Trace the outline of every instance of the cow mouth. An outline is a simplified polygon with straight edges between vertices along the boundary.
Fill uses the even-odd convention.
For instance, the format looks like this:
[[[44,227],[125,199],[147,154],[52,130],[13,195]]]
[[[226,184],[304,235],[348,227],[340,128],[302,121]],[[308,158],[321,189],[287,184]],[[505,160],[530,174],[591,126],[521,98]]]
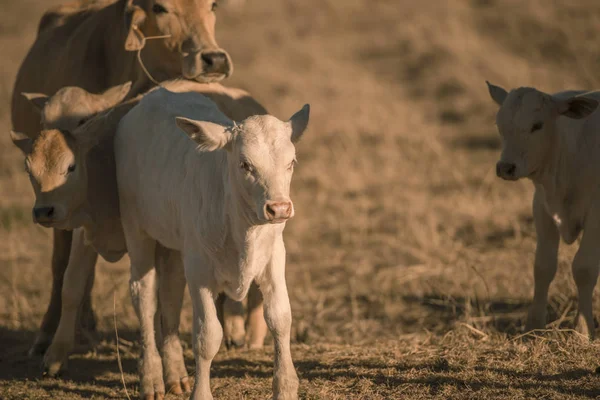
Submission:
[[[219,82],[228,77],[230,75],[226,73],[208,72],[206,73],[202,73],[194,78],[194,80],[200,83],[214,83]]]
[[[48,228],[59,228],[63,225],[64,225],[65,220],[45,220],[43,221],[36,221],[36,223],[43,227]]]

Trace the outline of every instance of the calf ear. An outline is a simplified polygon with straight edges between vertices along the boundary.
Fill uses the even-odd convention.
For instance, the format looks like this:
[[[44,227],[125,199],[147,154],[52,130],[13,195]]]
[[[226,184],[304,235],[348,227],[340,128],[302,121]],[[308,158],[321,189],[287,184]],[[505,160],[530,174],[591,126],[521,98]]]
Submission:
[[[22,95],[40,112],[42,111],[45,105],[48,101],[50,97],[46,95],[41,93],[31,93],[23,92]]]
[[[598,101],[592,98],[581,96],[576,96],[564,101],[559,102],[558,107],[559,113],[570,118],[577,119],[581,119],[586,117],[593,113],[597,109],[598,105]]]
[[[125,44],[125,49],[128,51],[137,51],[143,48],[145,40],[144,36],[140,29],[140,27],[144,22],[146,18],[146,13],[141,7],[134,5],[132,0],[128,0],[126,6],[125,13],[126,29],[128,33]]]
[[[198,149],[204,151],[212,151],[223,148],[229,149],[228,148],[232,138],[232,135],[230,130],[218,124],[205,121],[197,121],[183,117],[176,117],[176,125],[182,130],[198,145]]]
[[[115,106],[123,101],[129,92],[133,82],[129,81],[123,84],[115,86],[98,95],[105,103],[107,109]]]
[[[487,87],[488,85],[488,90],[491,97],[497,104],[501,106],[506,98],[508,94],[506,90],[498,86],[496,86],[492,84],[488,81],[486,81]]]
[[[31,153],[32,146],[33,140],[26,135],[22,133],[16,132],[11,130],[10,134],[12,142],[16,146],[26,155]]]
[[[310,112],[310,108],[309,104],[305,104],[300,111],[296,112],[290,119],[288,122],[291,127],[291,139],[294,143],[298,141],[303,134],[306,129],[308,125]]]

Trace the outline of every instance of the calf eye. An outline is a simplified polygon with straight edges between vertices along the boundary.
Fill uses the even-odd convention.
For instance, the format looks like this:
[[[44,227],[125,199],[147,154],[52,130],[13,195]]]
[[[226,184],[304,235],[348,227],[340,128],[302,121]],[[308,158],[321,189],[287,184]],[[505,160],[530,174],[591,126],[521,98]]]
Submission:
[[[531,133],[532,133],[539,130],[543,128],[543,122],[538,122],[534,124],[531,129]]]
[[[82,119],[78,121],[78,126],[79,126],[83,125],[86,121],[86,119]]]
[[[154,4],[152,11],[156,14],[168,13],[167,9],[163,6],[159,4]]]
[[[240,164],[240,168],[246,171],[247,172],[252,172],[253,170],[252,166],[247,162],[246,161],[242,161]]]
[[[76,170],[76,165],[74,164],[72,164],[68,166],[67,173],[71,173]]]
[[[217,10],[216,9],[218,8],[218,6],[217,2],[213,2],[211,8],[211,9],[213,12]]]

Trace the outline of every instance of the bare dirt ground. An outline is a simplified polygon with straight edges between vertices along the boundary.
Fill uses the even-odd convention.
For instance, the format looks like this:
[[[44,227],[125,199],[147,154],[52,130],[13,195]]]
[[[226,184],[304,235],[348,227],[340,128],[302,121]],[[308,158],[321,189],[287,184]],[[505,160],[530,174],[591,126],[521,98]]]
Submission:
[[[497,0],[415,1],[400,0],[251,1],[238,13],[220,9],[217,32],[219,43],[231,53],[237,70],[226,84],[250,90],[273,114],[285,119],[307,101],[312,107],[310,129],[298,146],[299,161],[292,192],[298,215],[286,226],[287,276],[294,318],[293,355],[301,381],[301,399],[484,398],[597,398],[600,394],[600,348],[597,342],[588,343],[572,332],[576,306],[576,291],[569,270],[575,246],[562,246],[557,277],[551,287],[548,332],[540,338],[521,337],[526,311],[533,289],[532,267],[535,236],[530,209],[532,188],[529,182],[505,183],[493,174],[500,144],[494,124],[495,107],[487,94],[485,79],[507,87],[527,85],[551,92],[569,88],[598,88],[600,6],[594,1]],[[31,42],[42,10],[55,1],[3,0],[0,21],[0,102],[0,124],[6,133],[0,136],[0,399],[33,399],[126,398],[117,361],[113,317],[118,321],[125,384],[131,397],[137,396],[136,363],[136,320],[128,295],[128,259],[117,264],[99,263],[93,296],[103,338],[97,349],[74,355],[63,379],[41,379],[39,360],[25,357],[49,298],[51,232],[31,223],[32,194],[18,150],[9,142],[9,99],[16,70]],[[220,351],[213,368],[213,390],[218,399],[268,399],[271,385],[272,352],[270,344],[265,351]],[[191,306],[186,298],[181,336],[189,343]],[[194,367],[190,349],[186,355],[190,372]],[[595,307],[600,316],[599,295]]]

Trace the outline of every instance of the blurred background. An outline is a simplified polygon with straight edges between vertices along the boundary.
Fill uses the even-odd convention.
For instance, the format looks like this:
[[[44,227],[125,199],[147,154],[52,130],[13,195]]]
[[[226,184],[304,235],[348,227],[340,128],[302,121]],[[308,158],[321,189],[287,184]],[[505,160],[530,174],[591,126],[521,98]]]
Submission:
[[[279,1],[231,0],[218,10],[217,42],[231,54],[235,67],[234,75],[223,84],[247,89],[274,115],[285,120],[305,103],[312,104],[309,130],[297,146],[299,162],[291,189],[297,216],[288,224],[284,235],[288,254],[287,277],[293,313],[293,343],[315,346],[321,343],[363,345],[413,335],[443,335],[465,323],[488,335],[520,334],[533,290],[532,269],[535,239],[530,207],[533,185],[526,181],[507,184],[494,176],[501,143],[494,122],[496,106],[489,97],[484,80],[506,87],[534,86],[544,91],[598,88],[600,5],[592,0],[457,0],[453,1],[353,0],[291,0]],[[0,125],[5,129],[0,138],[0,334],[16,349],[26,349],[32,341],[49,299],[51,231],[33,224],[30,216],[33,196],[20,153],[10,142],[10,97],[16,71],[33,40],[39,19],[46,7],[62,1],[3,0],[0,21],[0,46],[3,56],[0,65]],[[128,258],[116,264],[99,263],[94,290],[94,304],[101,332],[113,332],[113,294],[117,298],[116,317],[123,332],[138,329],[128,290]],[[561,246],[559,271],[550,291],[550,327],[573,327],[576,292],[570,273],[570,262],[576,246]],[[191,309],[187,293],[181,332],[189,334]]]

